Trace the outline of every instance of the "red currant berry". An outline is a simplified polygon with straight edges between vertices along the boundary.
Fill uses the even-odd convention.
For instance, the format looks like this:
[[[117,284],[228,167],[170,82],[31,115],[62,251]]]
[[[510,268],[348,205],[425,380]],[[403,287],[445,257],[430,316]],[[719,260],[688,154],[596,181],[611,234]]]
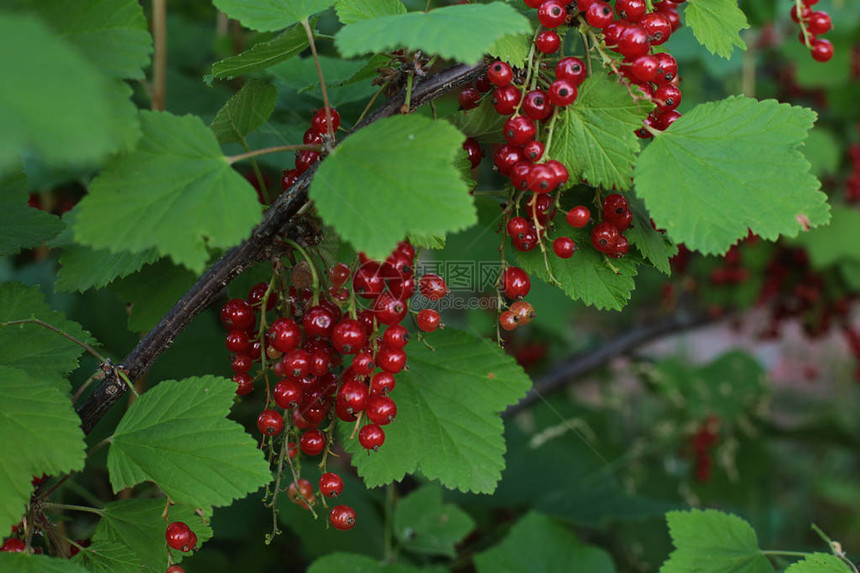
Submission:
[[[246,373],[236,373],[232,378],[233,382],[237,383],[236,394],[240,396],[246,395],[253,391],[254,386],[252,377]]]
[[[274,321],[270,327],[268,333],[268,340],[270,345],[279,351],[285,353],[297,348],[300,344],[302,339],[302,332],[300,327],[294,320],[285,318],[279,318]]]
[[[353,277],[353,289],[355,293],[363,298],[374,299],[380,295],[385,289],[385,280],[381,273],[381,265],[373,260],[362,264]]]
[[[251,346],[251,342],[247,332],[243,330],[229,330],[225,338],[225,344],[228,351],[236,353],[241,352],[245,352],[249,350]]]
[[[819,62],[826,62],[830,60],[835,52],[832,44],[829,40],[819,38],[811,41],[811,54],[814,59]]]
[[[315,497],[312,484],[307,480],[300,477],[297,481],[291,482],[287,489],[287,497],[294,503],[306,509],[315,503]]]
[[[655,56],[645,55],[634,60],[631,66],[631,72],[635,79],[639,80],[641,82],[652,82],[656,79],[659,67],[659,61]]]
[[[171,548],[184,552],[188,552],[195,548],[196,542],[196,536],[186,523],[178,521],[169,524],[166,529],[165,535],[167,543]]]
[[[0,545],[0,552],[23,552],[26,547],[24,541],[18,538],[10,538],[3,541],[2,545]]]
[[[302,348],[298,348],[286,353],[282,361],[285,376],[299,381],[310,373],[310,354]]]
[[[378,365],[382,370],[395,374],[403,370],[406,364],[406,354],[404,350],[400,348],[395,348],[384,346],[378,350],[376,357],[376,361]]]
[[[404,348],[410,339],[408,331],[404,326],[397,324],[387,327],[383,335],[383,344],[395,348]]]
[[[671,35],[673,28],[670,19],[665,13],[656,12],[645,15],[639,23],[646,32],[652,46],[661,45],[667,41]]]
[[[580,205],[569,210],[566,215],[566,222],[575,228],[580,228],[584,227],[589,223],[591,216],[590,210],[587,207]]]
[[[168,567],[166,571],[166,573],[185,573],[185,569],[177,565],[173,565],[169,567]]]
[[[246,353],[238,353],[233,355],[231,362],[231,368],[235,374],[244,374],[250,371],[253,364],[251,356]]]
[[[591,235],[591,242],[595,249],[603,253],[609,254],[614,251],[615,247],[620,235],[616,227],[606,222],[598,223],[592,230]]]
[[[795,23],[799,23],[801,19],[807,22],[812,12],[808,6],[803,6],[799,15],[798,13],[797,6],[793,5],[790,10],[790,17]]]
[[[618,240],[611,254],[612,257],[618,259],[622,258],[626,255],[629,250],[629,243],[627,238],[623,236],[619,236]]]
[[[536,133],[536,127],[533,120],[525,116],[518,115],[513,116],[506,120],[503,130],[503,135],[510,145],[514,145],[521,146],[530,141],[534,140]]]
[[[657,89],[654,95],[653,100],[660,112],[670,111],[676,109],[681,102],[681,92],[679,88],[673,84],[662,84]]]
[[[650,49],[650,42],[648,34],[642,27],[636,24],[629,24],[620,36],[617,49],[627,60],[633,60],[648,53]]]
[[[265,296],[268,290],[268,283],[260,282],[255,285],[251,288],[247,297],[247,302],[256,309],[258,309],[262,306],[264,297],[266,297],[265,306],[267,310],[271,310],[276,305],[276,297],[273,292],[269,293],[268,297]]]
[[[605,214],[605,221],[613,225],[620,233],[629,228],[633,220],[633,214],[628,210],[619,215],[614,214]]]
[[[273,398],[277,406],[286,410],[293,409],[301,402],[303,395],[302,386],[296,381],[289,379],[283,379],[276,384],[273,391]]]
[[[506,297],[513,299],[527,296],[530,290],[530,280],[528,274],[521,268],[512,266],[505,269],[502,275],[500,287]]]
[[[386,325],[392,325],[401,322],[406,316],[408,312],[408,307],[405,302],[395,297],[391,293],[385,292],[376,301],[373,309],[374,315],[378,323]]]
[[[564,24],[567,17],[567,13],[564,7],[564,3],[559,0],[546,0],[540,4],[538,11],[538,19],[542,26],[546,28],[555,28]]]
[[[546,162],[546,164],[553,172],[555,179],[555,186],[565,184],[569,179],[569,171],[562,163],[553,159]]]
[[[328,270],[328,278],[332,285],[336,287],[340,287],[346,283],[351,273],[349,266],[343,263],[337,263]]]
[[[518,325],[525,325],[535,318],[536,314],[532,305],[526,301],[521,300],[513,303],[510,308],[510,312],[512,312],[516,318]]]
[[[229,329],[249,330],[252,329],[255,323],[255,317],[254,310],[248,302],[242,299],[236,298],[228,301],[221,310],[221,319],[224,325]]]
[[[306,131],[303,137],[303,143],[307,145],[321,145],[323,142],[323,133],[316,131],[312,128]]]
[[[609,47],[610,47],[616,50],[621,36],[629,24],[623,20],[619,20],[609,23],[603,30],[604,42]]]
[[[319,152],[310,150],[303,150],[297,156],[295,162],[296,171],[301,174],[308,170],[319,158],[320,156]]]
[[[373,395],[386,395],[395,388],[396,382],[395,376],[389,372],[382,371],[376,373],[371,380],[370,393]]]
[[[506,225],[507,234],[512,237],[517,237],[526,234],[529,229],[529,222],[523,217],[516,216],[509,219]]]
[[[369,421],[375,424],[382,426],[389,424],[395,419],[397,411],[396,404],[390,397],[381,395],[373,395],[369,398],[365,413]]]
[[[494,165],[498,168],[500,173],[505,176],[509,176],[513,167],[517,162],[525,160],[524,154],[521,148],[505,144],[498,149],[494,155]]]
[[[501,61],[496,61],[488,67],[487,77],[492,84],[499,87],[509,86],[513,79],[513,71],[508,63]]]
[[[320,477],[319,486],[320,491],[324,496],[333,498],[338,496],[344,490],[344,482],[340,476],[331,472],[326,472]]]
[[[811,13],[807,26],[810,33],[817,35],[824,34],[831,30],[832,26],[831,18],[827,12],[821,11],[816,11]]]
[[[299,443],[300,448],[303,453],[309,456],[315,456],[321,454],[325,448],[326,444],[326,438],[324,433],[318,429],[311,429],[304,432],[301,437]]]
[[[475,86],[479,92],[483,93],[487,93],[493,88],[493,84],[492,84],[487,76],[484,75],[475,80]]]
[[[493,93],[493,106],[497,113],[501,115],[512,115],[515,111],[517,106],[520,102],[522,95],[520,89],[513,85],[505,85],[507,86],[497,88]]]
[[[447,285],[445,281],[441,276],[431,273],[426,273],[421,278],[419,284],[419,291],[423,296],[432,301],[436,301],[447,295],[448,291]]]
[[[364,327],[358,320],[350,318],[344,318],[335,325],[332,335],[332,346],[338,352],[344,354],[351,354],[355,353],[367,343],[367,334]]]
[[[277,412],[273,410],[265,410],[257,417],[257,424],[259,431],[265,435],[272,436],[280,434],[284,427],[283,417]]]
[[[460,92],[458,100],[461,110],[470,110],[478,107],[481,94],[476,88],[470,87],[466,87]]]
[[[378,424],[368,424],[363,426],[359,432],[359,442],[362,447],[368,450],[372,450],[377,451],[383,444],[385,440],[385,432]]]
[[[437,311],[430,309],[422,309],[416,317],[418,328],[427,333],[433,332],[440,326],[441,318]]]
[[[512,311],[506,310],[501,313],[499,317],[499,321],[500,325],[504,330],[509,331],[513,330],[519,326],[518,320],[516,316]]]
[[[550,167],[545,164],[537,164],[532,166],[528,173],[528,189],[535,193],[550,193],[557,185],[555,173]]]
[[[566,79],[570,81],[578,87],[586,78],[587,74],[587,69],[584,62],[580,58],[574,57],[564,57],[555,65],[555,71],[556,79]]]
[[[345,381],[338,392],[337,400],[340,404],[341,408],[351,414],[356,414],[362,411],[366,408],[370,393],[366,384],[357,380],[354,379]]]
[[[615,10],[619,18],[625,19],[631,22],[638,22],[646,15],[647,7],[645,0],[617,0],[615,6]]]
[[[299,176],[299,174],[294,168],[289,170],[283,170],[283,174],[281,182],[281,187],[282,191],[286,191],[295,183]]]
[[[621,195],[617,193],[614,193],[607,196],[603,201],[603,210],[605,215],[612,215],[619,216],[624,214],[629,208],[627,200]]]
[[[558,51],[561,45],[561,40],[558,34],[552,30],[546,30],[539,33],[535,39],[535,45],[538,50],[539,51],[544,54],[552,54]]]
[[[577,88],[570,80],[564,79],[557,79],[550,85],[548,93],[549,99],[552,104],[561,107],[572,104],[577,99]]]
[[[320,305],[312,307],[306,311],[303,321],[303,326],[305,333],[310,336],[318,336],[324,338],[330,338],[335,326],[336,317],[335,313],[329,308]]]
[[[480,165],[482,158],[482,150],[479,142],[473,138],[467,138],[464,142],[462,146],[467,153],[471,166],[474,169]]]
[[[599,0],[592,3],[588,8],[586,12],[586,20],[589,25],[595,28],[602,29],[606,28],[614,19],[614,13],[612,7],[607,3],[601,0]]]
[[[345,531],[352,529],[356,523],[356,513],[354,509],[349,506],[343,505],[337,505],[332,508],[330,512],[330,520],[334,528],[338,530]]]
[[[515,188],[522,190],[528,189],[528,182],[529,174],[534,166],[535,165],[527,161],[521,161],[514,165],[511,171],[510,178],[511,182]]]
[[[678,64],[674,57],[666,53],[658,53],[653,56],[658,60],[658,68],[655,82],[659,84],[668,83],[674,80],[677,75],[678,69]]]
[[[533,162],[533,163],[541,159],[545,151],[545,146],[542,141],[534,140],[526,143],[523,147],[523,151],[528,161]]]
[[[547,93],[539,89],[528,91],[523,101],[522,109],[526,116],[532,119],[541,121],[546,119],[552,114],[553,106],[549,99]],[[503,175],[507,174],[499,168]]]
[[[553,243],[553,251],[559,258],[566,259],[571,257],[577,249],[574,241],[569,237],[557,237]]]
[[[313,116],[311,125],[314,130],[320,133],[328,133],[329,124],[333,133],[339,128],[341,121],[340,115],[336,109],[330,107],[327,113],[325,108],[318,110]]]

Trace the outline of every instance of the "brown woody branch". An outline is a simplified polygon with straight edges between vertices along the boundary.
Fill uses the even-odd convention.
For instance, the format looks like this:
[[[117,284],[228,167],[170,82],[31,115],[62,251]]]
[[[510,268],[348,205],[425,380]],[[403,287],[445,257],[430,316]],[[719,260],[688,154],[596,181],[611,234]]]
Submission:
[[[249,239],[225,253],[190,289],[130,353],[123,360],[120,366],[132,384],[147,372],[158,358],[193,319],[216,300],[225,286],[241,273],[257,263],[277,254],[279,247],[278,238],[288,233],[296,214],[308,201],[308,189],[316,169],[314,165],[286,192],[282,194],[266,212],[263,220],[253,231]],[[413,85],[410,102],[411,110],[420,107],[479,77],[486,69],[485,63],[472,66],[455,65]],[[129,390],[127,384],[110,369],[106,369],[106,377],[78,410],[84,432],[89,433],[110,408]],[[358,130],[380,119],[398,114],[405,103],[405,92],[401,92],[372,113],[352,131]]]

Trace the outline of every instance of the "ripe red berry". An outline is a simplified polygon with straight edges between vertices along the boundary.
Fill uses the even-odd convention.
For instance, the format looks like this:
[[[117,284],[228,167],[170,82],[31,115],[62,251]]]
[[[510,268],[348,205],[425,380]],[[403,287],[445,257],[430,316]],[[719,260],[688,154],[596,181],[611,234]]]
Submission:
[[[336,317],[335,313],[329,308],[319,305],[312,307],[306,311],[303,320],[303,327],[306,335],[311,336],[318,336],[324,338],[330,338],[335,325]]]
[[[648,33],[640,26],[636,24],[629,24],[619,38],[617,50],[629,61],[647,54],[650,49],[650,42]]]
[[[344,354],[354,354],[367,343],[367,334],[364,328],[358,320],[350,318],[345,318],[338,322],[335,326],[332,333],[332,346],[338,352]]]
[[[604,43],[610,48],[617,49],[620,38],[622,34],[630,24],[623,20],[617,20],[608,24],[603,30]]]
[[[555,71],[556,79],[566,79],[570,81],[578,87],[586,78],[587,74],[587,69],[584,61],[576,57],[564,57],[555,65]]]
[[[305,133],[303,137],[303,143],[307,145],[321,145],[324,139],[322,133],[314,130],[313,128],[309,128]]]
[[[606,222],[598,223],[592,230],[591,235],[591,242],[595,249],[603,253],[609,254],[614,251],[615,247],[620,235],[616,227]]]
[[[340,262],[331,267],[328,271],[328,279],[332,285],[339,288],[346,283],[351,273],[349,266]]]
[[[609,213],[605,214],[605,221],[613,225],[620,233],[629,228],[633,220],[633,214],[628,209],[619,214]]]
[[[467,138],[462,145],[463,149],[466,151],[472,168],[475,169],[480,165],[482,158],[482,150],[479,142],[473,138]]]
[[[553,106],[549,99],[548,94],[542,90],[537,89],[528,92],[525,96],[523,101],[522,108],[523,112],[530,118],[534,120],[545,120],[552,114]]]
[[[244,330],[233,329],[228,332],[225,338],[225,345],[228,351],[236,353],[239,352],[245,352],[249,350],[251,346],[251,342],[247,332]]]
[[[385,440],[385,432],[379,425],[371,423],[363,426],[359,432],[359,442],[362,447],[368,450],[372,450],[377,451],[383,444]]]
[[[166,529],[165,535],[167,543],[171,548],[184,552],[188,552],[195,548],[197,540],[196,536],[186,523],[178,521],[169,524]]]
[[[543,142],[536,140],[532,140],[523,145],[523,152],[525,155],[527,160],[533,163],[539,161],[542,157],[545,151],[545,146]]]
[[[309,505],[313,505],[315,502],[315,497],[312,484],[307,479],[299,478],[298,480],[290,483],[287,490],[287,495],[290,500],[300,506],[307,509]]]
[[[406,365],[407,358],[405,351],[401,348],[396,348],[384,346],[377,351],[376,358],[377,365],[383,370],[395,374],[403,370]]]
[[[808,6],[803,6],[799,15],[798,13],[797,6],[793,5],[790,10],[790,14],[791,18],[795,23],[799,23],[801,19],[807,22],[812,11]]]
[[[340,476],[331,472],[326,472],[320,477],[319,484],[320,492],[327,497],[337,497],[344,490],[344,482]]]
[[[297,348],[300,344],[302,339],[302,332],[300,327],[294,320],[285,318],[277,318],[269,328],[268,335],[269,344],[280,352],[286,353]]]
[[[492,98],[494,109],[501,115],[510,115],[514,113],[518,105],[522,96],[520,89],[513,85],[507,85],[503,87],[499,87],[494,90]]]
[[[518,320],[516,316],[512,311],[506,310],[501,313],[499,317],[499,323],[503,329],[509,331],[513,330],[519,326]]]
[[[229,329],[249,330],[255,325],[255,316],[254,311],[250,304],[243,299],[236,298],[228,301],[221,309],[221,319],[224,325]]]
[[[535,139],[536,131],[536,127],[533,120],[525,116],[517,115],[507,119],[504,125],[503,134],[509,144],[520,146]]]
[[[283,417],[276,411],[267,409],[260,413],[257,419],[257,424],[259,431],[265,435],[272,436],[280,434],[284,427]]]
[[[391,372],[382,371],[375,374],[374,375],[371,380],[370,393],[374,395],[386,395],[395,388],[396,382],[395,376]]]
[[[631,22],[638,22],[645,16],[647,8],[645,0],[617,0],[615,6],[615,10],[619,18],[625,19]]]
[[[475,86],[479,92],[483,93],[487,93],[492,89],[493,85],[489,80],[486,75],[486,74],[475,80]]]
[[[537,164],[531,166],[528,172],[527,182],[528,188],[535,193],[549,193],[555,188],[557,184],[555,172],[546,164]]]
[[[555,179],[555,186],[565,184],[569,179],[569,171],[561,162],[553,159],[546,162],[546,165],[553,171]]]
[[[577,249],[574,241],[569,237],[563,236],[555,239],[553,243],[553,250],[556,255],[562,259],[566,259],[571,257]]]
[[[558,34],[553,30],[546,30],[539,33],[535,39],[535,45],[538,50],[539,51],[544,54],[552,54],[558,51],[561,45],[561,40]]]
[[[832,58],[834,51],[832,43],[828,40],[820,38],[811,41],[811,54],[814,59],[819,62],[827,62]]]
[[[506,144],[498,149],[494,155],[494,165],[498,168],[500,173],[505,176],[509,176],[513,167],[517,162],[525,160],[523,150],[519,147]]]
[[[555,28],[564,24],[567,17],[567,13],[564,7],[564,3],[559,0],[546,0],[540,4],[538,11],[538,19],[541,25],[547,28]]]
[[[311,125],[312,129],[322,134],[327,133],[328,131],[329,123],[331,126],[331,131],[334,132],[339,128],[341,121],[340,115],[336,109],[330,107],[327,115],[325,108],[318,110],[313,116]]]
[[[249,372],[253,364],[251,356],[246,353],[236,353],[231,360],[231,369],[237,374],[243,374]]]
[[[465,87],[460,93],[458,99],[460,108],[464,110],[470,110],[478,107],[481,94],[476,88],[470,87]]]
[[[360,381],[354,379],[345,381],[338,392],[337,401],[339,406],[344,410],[350,414],[357,414],[365,409],[370,395],[367,385]]]
[[[651,82],[656,80],[659,67],[659,61],[655,56],[649,55],[643,55],[633,61],[631,65],[631,72],[635,79],[644,82]]]
[[[23,552],[26,547],[24,541],[18,538],[9,538],[4,541],[0,547],[0,552]]]
[[[246,373],[237,373],[231,378],[237,385],[236,394],[240,396],[246,395],[253,391],[254,386],[252,377]]]
[[[832,26],[831,18],[827,12],[821,11],[815,11],[810,14],[809,20],[807,25],[808,31],[814,35],[818,35],[826,33],[831,30]]]
[[[295,167],[297,172],[302,173],[306,171],[318,160],[320,156],[319,152],[308,150],[303,150],[297,155],[295,161]]]
[[[646,31],[649,40],[652,46],[660,45],[666,42],[671,35],[673,28],[670,18],[664,13],[658,12],[654,12],[645,15],[638,24]]]
[[[623,196],[617,193],[614,193],[607,196],[603,201],[603,210],[605,215],[621,215],[628,210],[628,202]]]
[[[532,304],[524,300],[520,300],[513,303],[510,308],[510,312],[512,312],[516,318],[518,325],[525,325],[535,318],[536,314]]]
[[[421,278],[419,284],[419,291],[423,296],[432,301],[438,300],[445,296],[448,292],[447,284],[441,276],[431,273],[426,273]]]
[[[247,302],[256,309],[258,309],[262,306],[264,297],[265,297],[268,290],[269,283],[261,282],[254,285],[250,290],[247,297]],[[277,301],[274,292],[270,292],[265,302],[266,310],[271,310],[275,305]]]
[[[566,215],[566,220],[573,228],[580,228],[584,227],[589,223],[591,216],[590,210],[586,206],[579,205],[568,211]]]
[[[396,324],[388,327],[383,334],[383,343],[384,345],[396,348],[404,348],[410,339],[408,331],[403,325]]]
[[[299,443],[300,448],[303,453],[309,456],[315,456],[320,454],[324,451],[326,444],[326,438],[324,433],[318,429],[311,429],[304,432],[301,437]]]
[[[528,274],[521,268],[512,266],[505,269],[502,275],[500,286],[506,297],[513,299],[527,296],[530,290],[530,280]]]
[[[614,13],[612,7],[604,1],[598,0],[590,5],[586,12],[586,21],[591,26],[600,29],[606,28],[614,19]]]
[[[343,531],[351,530],[356,524],[356,513],[354,509],[349,506],[343,505],[335,505],[330,512],[330,520],[334,528]]]
[[[296,381],[289,379],[283,379],[276,384],[273,391],[273,398],[277,406],[286,410],[294,408],[301,402],[303,395],[302,386]]]
[[[658,87],[654,95],[653,100],[660,112],[670,111],[676,109],[681,102],[681,92],[679,88],[673,84],[663,84]]]
[[[487,69],[487,77],[491,83],[499,87],[509,86],[513,79],[513,72],[509,64],[502,61],[496,61]]]
[[[611,257],[618,259],[622,258],[626,255],[629,250],[629,242],[627,238],[623,236],[619,236],[613,251],[611,253]]]
[[[169,567],[168,567],[166,571],[166,573],[185,573],[185,570],[181,567],[177,565],[173,565]]]
[[[438,312],[432,309],[422,309],[418,314],[416,318],[418,328],[427,333],[434,332],[439,326],[441,322],[441,318]]]
[[[577,99],[577,89],[572,81],[565,79],[556,79],[550,86],[548,92],[549,99],[552,104],[561,107],[572,104]]]
[[[674,57],[666,53],[658,53],[653,56],[658,60],[658,68],[655,80],[655,82],[659,84],[671,82],[677,76],[678,68],[677,62]]]
[[[406,316],[408,312],[408,307],[405,302],[397,298],[389,292],[385,292],[375,301],[373,312],[378,323],[386,325],[392,325],[401,322]]]

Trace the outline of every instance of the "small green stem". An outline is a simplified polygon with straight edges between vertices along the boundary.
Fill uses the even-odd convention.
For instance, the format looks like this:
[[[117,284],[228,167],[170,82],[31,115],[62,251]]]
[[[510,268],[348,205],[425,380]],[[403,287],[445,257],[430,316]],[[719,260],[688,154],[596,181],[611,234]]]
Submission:
[[[316,67],[319,79],[321,91],[323,98],[324,107],[327,125],[327,129],[330,140],[334,140],[334,131],[332,127],[331,114],[331,109],[328,98],[326,86],[314,40],[314,35],[311,29],[307,17],[301,23],[305,30],[307,35],[308,41]]]
[[[356,120],[355,124],[358,125],[364,118],[369,112],[373,105],[390,83],[387,81],[381,85],[379,89],[372,97],[367,104],[357,120]]]
[[[410,72],[407,75],[406,91],[405,102],[401,109],[401,113],[406,114],[411,113],[411,97],[413,84],[413,80],[414,74]]]
[[[228,164],[231,165],[236,162],[268,154],[289,151],[311,150],[316,151],[321,151],[321,145],[302,145],[289,145],[275,146],[271,147],[247,152],[242,154],[226,157]]]
[[[308,252],[296,242],[291,239],[284,239],[284,242],[291,246],[300,253],[309,266],[312,277],[312,287],[313,295],[312,304],[317,305],[319,301],[319,296],[320,282],[318,273],[314,264],[313,260]]]
[[[85,349],[89,353],[103,363],[107,362],[105,358],[100,354],[96,350],[86,343],[74,337],[68,333],[54,326],[39,319],[33,318],[16,320],[5,322],[0,322],[0,327],[28,324],[33,324],[41,326],[58,334],[64,337]]]
[[[105,515],[104,514],[103,510],[96,508],[84,506],[49,502],[45,502],[41,505],[46,509],[51,510],[64,510],[86,512],[95,514],[101,516]]]

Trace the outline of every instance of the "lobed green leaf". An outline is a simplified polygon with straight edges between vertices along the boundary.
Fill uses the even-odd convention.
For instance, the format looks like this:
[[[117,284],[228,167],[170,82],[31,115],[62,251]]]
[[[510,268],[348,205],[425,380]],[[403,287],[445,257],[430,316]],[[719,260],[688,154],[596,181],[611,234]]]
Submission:
[[[273,31],[282,29],[307,19],[311,16],[327,9],[334,4],[336,0],[213,0],[214,5],[230,17],[240,21],[245,27],[260,31]]]
[[[742,30],[750,27],[745,14],[738,6],[738,0],[689,0],[684,12],[686,22],[694,32],[695,38],[712,53],[730,59],[734,46],[746,51],[746,44],[740,36]]]

